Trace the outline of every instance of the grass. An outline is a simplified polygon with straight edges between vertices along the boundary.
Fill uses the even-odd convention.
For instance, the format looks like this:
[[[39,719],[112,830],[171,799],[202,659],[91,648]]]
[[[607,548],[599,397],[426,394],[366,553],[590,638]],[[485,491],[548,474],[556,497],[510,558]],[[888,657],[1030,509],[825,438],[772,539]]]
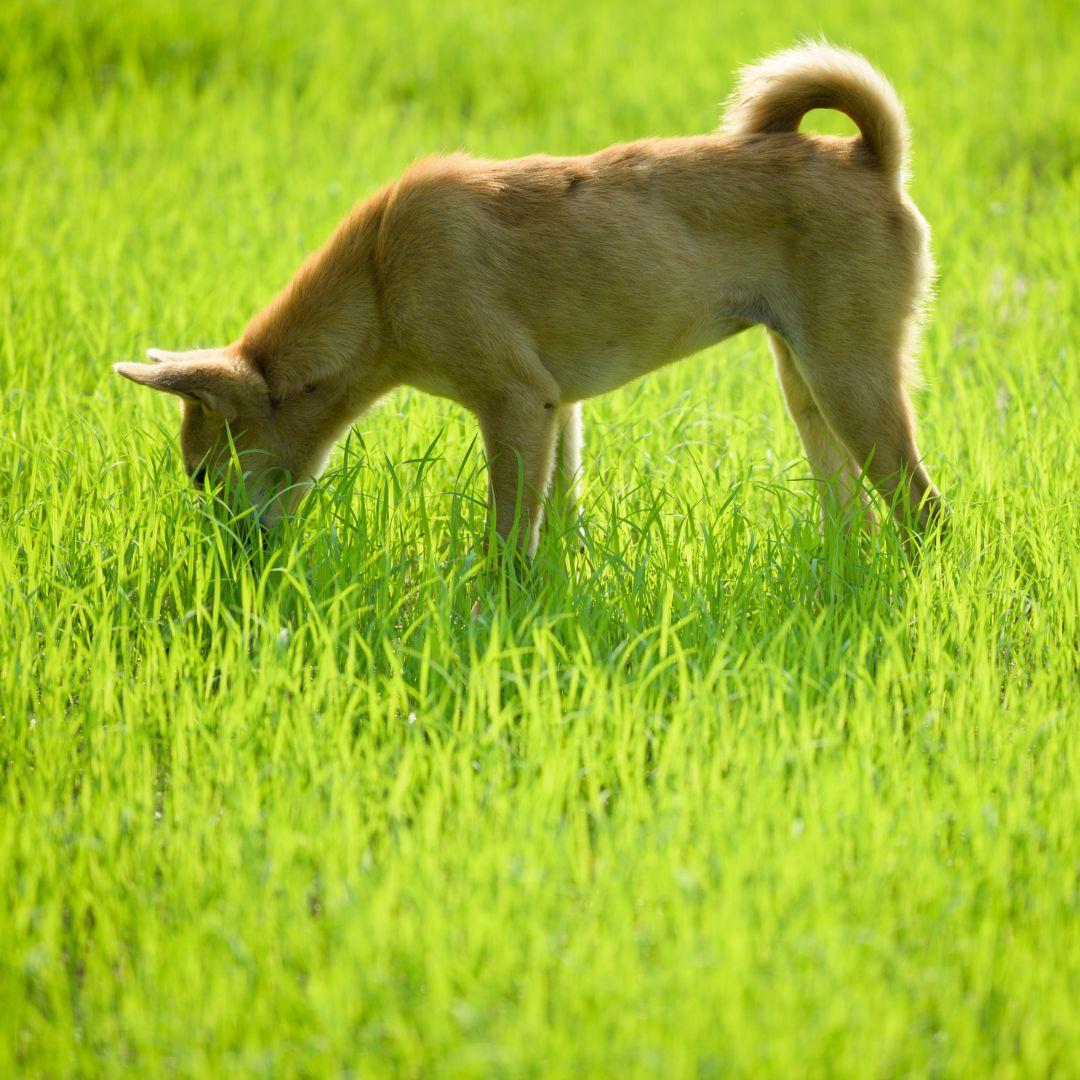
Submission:
[[[851,0],[763,5],[572,3],[229,4],[33,0],[0,8],[0,448],[0,598],[0,1075],[260,1075],[1066,1075],[1080,1073],[1080,833],[1077,337],[1080,320],[1079,16],[1071,3],[958,0],[939,11]],[[471,419],[445,402],[401,391],[360,422],[301,515],[274,547],[250,555],[181,474],[174,407],[114,378],[111,361],[231,338],[349,206],[421,154],[463,146],[484,155],[587,151],[622,138],[710,129],[738,64],[817,33],[866,52],[894,79],[914,126],[915,198],[934,229],[941,280],[923,351],[922,448],[956,515],[951,537],[909,573],[890,542],[822,541],[795,432],[785,416],[761,334],[751,333],[586,406],[586,553],[552,529],[535,566],[476,621],[484,473]]]

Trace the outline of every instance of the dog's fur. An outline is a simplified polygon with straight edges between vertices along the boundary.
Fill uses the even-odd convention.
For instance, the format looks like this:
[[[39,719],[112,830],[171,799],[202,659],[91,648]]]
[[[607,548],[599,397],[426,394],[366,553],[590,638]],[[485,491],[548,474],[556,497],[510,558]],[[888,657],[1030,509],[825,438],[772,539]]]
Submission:
[[[233,345],[178,355],[151,350],[154,365],[117,364],[120,375],[184,398],[181,438],[185,467],[196,478],[227,458],[231,438],[247,469],[273,515],[294,507],[349,424],[377,398],[401,383],[453,399],[477,415],[485,445],[496,530],[533,552],[543,500],[558,472],[571,494],[580,462],[580,402],[759,323],[766,327],[786,400],[817,478],[838,504],[863,498],[858,476],[862,470],[905,523],[921,533],[945,508],[920,459],[905,382],[931,273],[927,225],[905,193],[908,128],[892,86],[861,57],[820,43],[785,51],[743,71],[720,134],[643,140],[575,158],[537,156],[498,162],[459,154],[423,160],[358,206]],[[836,108],[856,122],[862,136],[846,138],[798,135],[802,115],[815,108]]]

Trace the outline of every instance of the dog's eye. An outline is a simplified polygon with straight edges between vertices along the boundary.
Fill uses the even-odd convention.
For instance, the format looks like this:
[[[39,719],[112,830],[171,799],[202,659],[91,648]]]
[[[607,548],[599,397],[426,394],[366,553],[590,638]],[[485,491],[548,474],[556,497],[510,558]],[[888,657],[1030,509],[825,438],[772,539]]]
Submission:
[[[318,389],[317,384],[313,383],[307,384],[304,388],[304,392],[307,394],[312,394]]]
[[[276,408],[280,406],[282,399],[280,396],[273,395],[269,395],[269,403],[272,408]]]
[[[194,486],[198,489],[202,489],[205,483],[206,477],[206,467],[200,467],[192,474],[191,478]]]

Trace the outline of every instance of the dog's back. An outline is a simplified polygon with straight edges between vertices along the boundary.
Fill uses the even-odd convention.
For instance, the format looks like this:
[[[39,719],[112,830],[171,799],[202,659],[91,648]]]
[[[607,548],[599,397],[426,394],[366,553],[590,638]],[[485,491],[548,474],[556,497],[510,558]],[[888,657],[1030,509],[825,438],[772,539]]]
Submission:
[[[742,132],[641,141],[574,158],[537,156],[496,162],[461,155],[425,160],[408,171],[395,188],[386,211],[384,281],[408,283],[399,310],[405,339],[426,356],[444,350],[475,358],[475,342],[499,336],[491,320],[505,321],[505,334],[532,343],[567,394],[579,398],[601,393],[758,322],[797,341],[808,318],[843,318],[844,308],[875,302],[912,314],[918,306],[928,263],[923,223],[896,180],[860,139]],[[437,314],[429,308],[432,295],[443,298]],[[467,351],[453,343],[473,342]]]

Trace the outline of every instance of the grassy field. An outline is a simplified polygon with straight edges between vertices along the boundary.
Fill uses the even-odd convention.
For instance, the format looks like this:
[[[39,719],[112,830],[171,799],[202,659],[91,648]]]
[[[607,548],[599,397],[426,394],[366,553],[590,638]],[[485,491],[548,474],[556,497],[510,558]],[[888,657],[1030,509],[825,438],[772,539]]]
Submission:
[[[1080,1071],[1080,818],[1077,339],[1080,328],[1080,16],[1072,3],[957,0],[938,11],[888,0],[766,4],[582,2],[211,3],[28,0],[0,6],[0,448],[0,1076],[251,1075],[1077,1075]],[[471,418],[446,402],[401,391],[359,423],[301,515],[271,549],[245,555],[231,523],[185,483],[176,448],[176,407],[112,376],[112,361],[231,339],[351,204],[425,153],[462,147],[491,156],[586,151],[636,135],[708,131],[739,65],[809,34],[865,51],[894,80],[914,125],[914,197],[933,227],[941,279],[923,353],[922,450],[956,513],[952,535],[910,574],[889,542],[822,541],[797,436],[784,413],[762,333],[756,331],[586,406],[586,552],[551,530],[534,569],[475,621],[485,477]]]

